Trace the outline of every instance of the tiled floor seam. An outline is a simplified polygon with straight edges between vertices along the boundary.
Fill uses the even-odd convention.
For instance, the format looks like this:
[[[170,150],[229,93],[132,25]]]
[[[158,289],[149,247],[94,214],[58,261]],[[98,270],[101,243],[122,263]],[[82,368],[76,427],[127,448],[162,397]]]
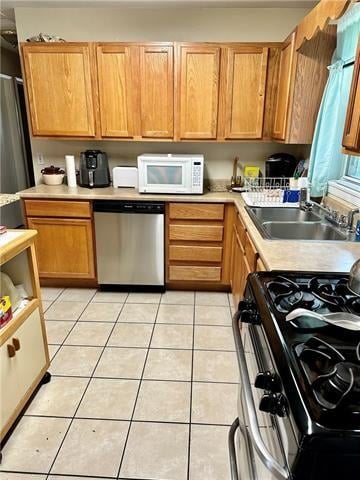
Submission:
[[[193,385],[193,377],[194,359],[194,355],[195,333],[195,326],[196,304],[196,292],[194,292],[194,296],[193,319],[193,333],[192,344],[191,367],[191,376],[190,399],[190,403],[189,422],[189,426],[188,449],[188,455],[187,476],[187,480],[191,479],[190,478],[190,473],[191,451],[191,436],[192,414],[192,407]]]
[[[151,334],[149,341],[141,375],[137,392],[135,399],[127,433],[124,444],[123,451],[121,457],[118,471],[117,478],[122,478],[120,475],[127,446],[131,428],[132,424],[140,391],[147,362],[151,344],[154,333],[156,323],[156,319],[160,308],[161,300],[161,295],[160,297],[157,310]]]
[[[93,369],[91,376],[90,376],[85,389],[80,398],[80,400],[70,421],[69,425],[61,442],[47,474],[47,478],[48,478],[53,468],[57,458],[63,445],[76,416],[78,410],[82,401],[83,400],[88,389],[94,373],[96,369],[105,350],[107,342],[108,342],[115,327],[116,323],[114,323],[112,328],[109,333],[107,341],[104,346],[100,355]],[[80,317],[91,302],[92,298],[95,298],[96,290],[94,294],[88,302],[86,306],[79,316]],[[120,315],[122,310],[123,306],[122,307],[118,315]],[[62,345],[63,346],[65,341],[67,337],[66,337]],[[75,326],[77,322],[76,320]]]

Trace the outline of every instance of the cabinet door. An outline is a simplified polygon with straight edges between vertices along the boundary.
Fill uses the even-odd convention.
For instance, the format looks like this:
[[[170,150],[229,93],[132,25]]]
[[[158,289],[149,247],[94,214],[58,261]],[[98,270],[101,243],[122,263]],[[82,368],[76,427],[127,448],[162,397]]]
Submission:
[[[268,48],[256,47],[239,46],[226,49],[226,63],[224,101],[225,114],[224,115],[224,138],[229,139],[254,139],[262,137],[264,114],[268,52]]]
[[[97,44],[98,81],[100,110],[101,130],[102,137],[126,137],[130,138],[134,136],[135,125],[135,121],[134,117],[137,113],[136,102],[136,87],[133,69],[136,67],[136,48],[129,45],[119,44]]]
[[[286,138],[287,126],[289,114],[291,97],[291,90],[293,66],[295,50],[295,32],[285,41],[281,50],[280,61],[278,88],[275,111],[273,131],[272,137],[279,140],[285,140]]]
[[[29,44],[22,47],[26,89],[28,98],[29,114],[33,135],[44,136],[72,136],[95,137],[95,122],[93,98],[93,91],[91,77],[94,66],[91,61],[90,48],[89,43],[62,43],[53,45]]]
[[[174,90],[174,86],[173,77],[174,73],[173,58],[173,46],[169,45],[159,46],[145,45],[140,47],[140,94],[141,116],[141,136],[149,138],[173,138],[173,126],[174,108],[173,104]]]
[[[179,64],[178,77],[178,94],[179,117],[179,131],[178,135],[180,139],[216,139],[217,133],[219,90],[220,54],[221,49],[217,46],[197,45],[180,45],[177,52]]]
[[[91,279],[95,278],[93,236],[91,220],[79,219],[37,218],[27,218],[29,228],[34,229],[38,231],[38,236],[36,240],[36,246],[40,277],[45,278],[76,278]]]
[[[0,424],[1,431],[7,430],[6,426],[13,415],[19,413],[19,405],[37,380],[43,369],[46,369],[47,361],[44,340],[39,309],[37,307],[7,341],[0,347],[1,385],[2,398],[0,403],[1,407]],[[8,351],[8,345],[14,346],[13,341],[15,338],[20,348],[16,351],[14,356],[10,357]]]
[[[355,153],[360,153],[360,43],[359,41],[353,76],[346,118],[343,139],[343,146],[348,150]]]

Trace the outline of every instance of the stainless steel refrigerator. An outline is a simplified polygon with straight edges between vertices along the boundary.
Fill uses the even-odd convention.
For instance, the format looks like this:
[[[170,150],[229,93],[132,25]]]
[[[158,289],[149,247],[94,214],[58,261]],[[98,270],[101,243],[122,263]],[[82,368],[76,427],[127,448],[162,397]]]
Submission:
[[[19,200],[14,201],[10,195],[34,185],[34,179],[32,161],[30,140],[25,107],[23,84],[21,79],[0,74],[0,93],[1,99],[0,122],[0,142],[1,146],[0,167],[0,224],[5,225],[9,228],[15,228],[23,225],[23,219]],[[3,194],[10,194],[8,197]]]

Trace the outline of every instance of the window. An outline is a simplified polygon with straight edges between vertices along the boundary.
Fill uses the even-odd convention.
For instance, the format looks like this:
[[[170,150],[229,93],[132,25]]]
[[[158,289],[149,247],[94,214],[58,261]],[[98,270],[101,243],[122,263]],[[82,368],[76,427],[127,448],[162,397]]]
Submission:
[[[360,157],[352,156],[347,156],[346,161],[344,166],[343,175],[339,180],[335,181],[330,181],[329,186],[328,193],[329,193],[345,201],[346,202],[359,207],[360,205]]]
[[[360,157],[349,156],[347,160],[346,165],[344,176],[344,177],[350,181],[360,184]]]

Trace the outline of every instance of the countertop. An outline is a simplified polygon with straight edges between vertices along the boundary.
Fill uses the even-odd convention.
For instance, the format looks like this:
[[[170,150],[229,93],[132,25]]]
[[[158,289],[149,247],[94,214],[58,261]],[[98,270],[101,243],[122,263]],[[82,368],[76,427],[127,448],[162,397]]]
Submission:
[[[11,258],[18,253],[23,250],[25,244],[28,244],[37,234],[36,230],[22,229],[10,229],[5,233],[0,235],[0,265],[2,265]]]
[[[0,194],[0,207],[13,203],[19,200],[20,198],[18,194],[10,194],[4,193],[6,194]]]
[[[70,188],[65,185],[55,186],[49,186],[42,184],[20,192],[20,198],[43,198],[68,200],[72,199],[83,200],[108,200],[188,202],[234,203],[240,214],[266,268],[270,270],[305,271],[348,273],[352,265],[360,256],[360,244],[355,242],[327,242],[280,240],[269,240],[263,238],[252,221],[245,209],[245,204],[240,193],[226,192],[208,192],[201,195],[140,194],[137,190],[129,188],[116,189],[112,187],[92,189],[77,187]]]

